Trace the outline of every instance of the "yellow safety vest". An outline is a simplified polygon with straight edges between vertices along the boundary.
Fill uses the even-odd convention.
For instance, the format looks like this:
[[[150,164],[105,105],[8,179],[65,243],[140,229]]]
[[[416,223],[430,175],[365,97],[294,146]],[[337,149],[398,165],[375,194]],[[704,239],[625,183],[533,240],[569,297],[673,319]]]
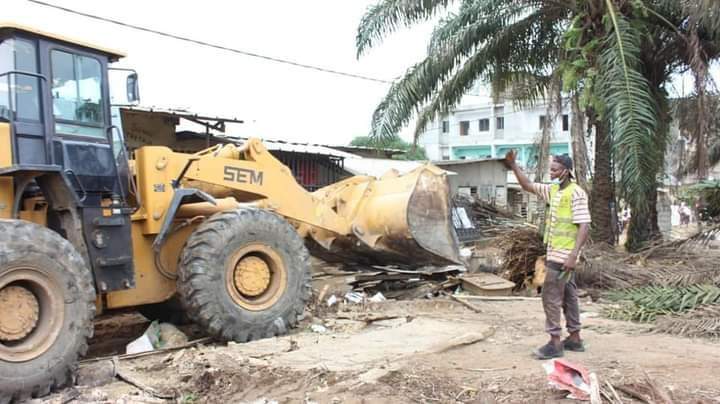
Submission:
[[[549,247],[554,249],[573,250],[575,246],[576,238],[579,226],[573,223],[572,198],[573,193],[577,185],[571,182],[567,187],[561,190],[558,184],[551,185],[550,192],[550,210],[547,215],[545,229],[544,241]],[[561,193],[558,206],[552,206],[555,202],[555,198],[558,192]],[[555,222],[553,223],[551,219],[553,208],[555,211]]]

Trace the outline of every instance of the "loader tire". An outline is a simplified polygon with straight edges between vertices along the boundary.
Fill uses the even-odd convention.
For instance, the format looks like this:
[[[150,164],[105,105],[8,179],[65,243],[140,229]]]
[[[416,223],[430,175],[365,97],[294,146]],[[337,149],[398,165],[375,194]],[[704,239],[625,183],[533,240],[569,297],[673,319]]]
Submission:
[[[78,358],[87,352],[87,339],[92,336],[95,307],[95,294],[92,277],[82,257],[69,242],[49,229],[23,220],[0,220],[0,403],[5,402],[21,401],[27,398],[44,396],[54,389],[66,385],[73,380]]]
[[[311,284],[309,256],[302,239],[293,227],[280,216],[262,209],[244,208],[237,210],[217,213],[198,227],[188,239],[181,255],[178,271],[178,293],[190,319],[197,323],[212,335],[227,340],[242,342],[284,334],[297,323],[311,294]]]

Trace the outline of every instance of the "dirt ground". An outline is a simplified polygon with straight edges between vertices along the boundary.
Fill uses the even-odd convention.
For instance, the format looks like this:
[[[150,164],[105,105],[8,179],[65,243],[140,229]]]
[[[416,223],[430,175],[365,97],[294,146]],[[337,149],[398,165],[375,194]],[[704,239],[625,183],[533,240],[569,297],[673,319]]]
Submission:
[[[544,342],[542,309],[539,300],[473,302],[483,312],[477,313],[451,300],[438,298],[433,300],[395,301],[341,307],[338,313],[327,313],[321,318],[310,316],[291,335],[243,344],[214,343],[132,359],[121,359],[114,364],[109,360],[82,363],[81,370],[101,384],[102,374],[116,365],[122,379],[97,387],[77,386],[36,402],[44,403],[87,402],[112,403],[371,403],[531,403],[564,401],[564,394],[548,387],[542,363],[530,357],[531,351]],[[660,386],[671,393],[676,402],[720,402],[720,343],[649,333],[646,326],[599,317],[602,307],[586,298],[582,305],[587,353],[566,353],[566,358],[597,373],[601,383],[610,382],[616,385],[644,379],[645,373]],[[108,327],[106,323],[97,344],[107,341],[117,342],[132,335],[130,326]],[[134,325],[141,333],[143,325]]]

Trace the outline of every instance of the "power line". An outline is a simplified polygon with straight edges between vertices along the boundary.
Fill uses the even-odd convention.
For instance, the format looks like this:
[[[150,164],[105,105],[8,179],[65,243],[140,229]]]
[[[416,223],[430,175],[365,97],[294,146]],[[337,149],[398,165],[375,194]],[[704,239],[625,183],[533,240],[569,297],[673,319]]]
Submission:
[[[278,58],[228,47],[165,32],[127,23],[117,20],[91,14],[57,5],[38,0],[26,0],[39,5],[56,9],[69,13],[133,29],[199,45],[222,50],[247,56],[307,69],[348,77],[387,84],[392,84],[392,82],[387,80],[351,73],[305,64],[285,59]]]

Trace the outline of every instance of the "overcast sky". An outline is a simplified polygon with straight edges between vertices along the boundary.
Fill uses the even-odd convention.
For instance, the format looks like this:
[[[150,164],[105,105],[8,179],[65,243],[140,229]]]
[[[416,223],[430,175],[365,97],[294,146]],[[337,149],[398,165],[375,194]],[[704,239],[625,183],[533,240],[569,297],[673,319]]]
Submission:
[[[329,144],[346,144],[355,136],[368,134],[372,112],[388,89],[386,84],[313,71],[204,47],[86,18],[21,0],[4,0],[2,18],[123,51],[129,56],[118,65],[138,69],[143,105],[189,109],[199,113],[243,119],[247,123],[231,130],[235,133],[266,138]],[[422,58],[432,25],[428,23],[409,30],[402,30],[359,60],[355,56],[355,37],[358,24],[365,10],[377,0],[338,1],[334,0],[295,1],[285,0],[235,1],[206,0],[202,1],[148,1],[46,0],[51,3],[149,28],[251,52],[385,80],[392,80]]]
[[[243,119],[246,124],[229,128],[228,132],[238,135],[336,145],[346,144],[355,136],[368,134],[372,112],[389,88],[388,84],[346,77],[300,68],[196,45],[95,20],[21,0],[3,0],[3,18],[123,51],[129,55],[118,66],[134,67],[140,73],[142,105],[170,108],[185,108],[197,113]],[[281,0],[231,1],[210,0],[198,1],[149,1],[45,0],[51,3],[132,24],[246,51],[390,81],[403,74],[408,67],[422,59],[433,23],[400,30],[360,59],[356,59],[355,38],[358,23],[368,7],[379,0],[324,0],[302,1]],[[680,79],[670,91],[674,95],[683,88]],[[692,80],[685,79],[685,91],[691,91]],[[403,138],[410,139],[412,127],[402,133]],[[717,78],[717,69],[713,69],[713,76]]]

